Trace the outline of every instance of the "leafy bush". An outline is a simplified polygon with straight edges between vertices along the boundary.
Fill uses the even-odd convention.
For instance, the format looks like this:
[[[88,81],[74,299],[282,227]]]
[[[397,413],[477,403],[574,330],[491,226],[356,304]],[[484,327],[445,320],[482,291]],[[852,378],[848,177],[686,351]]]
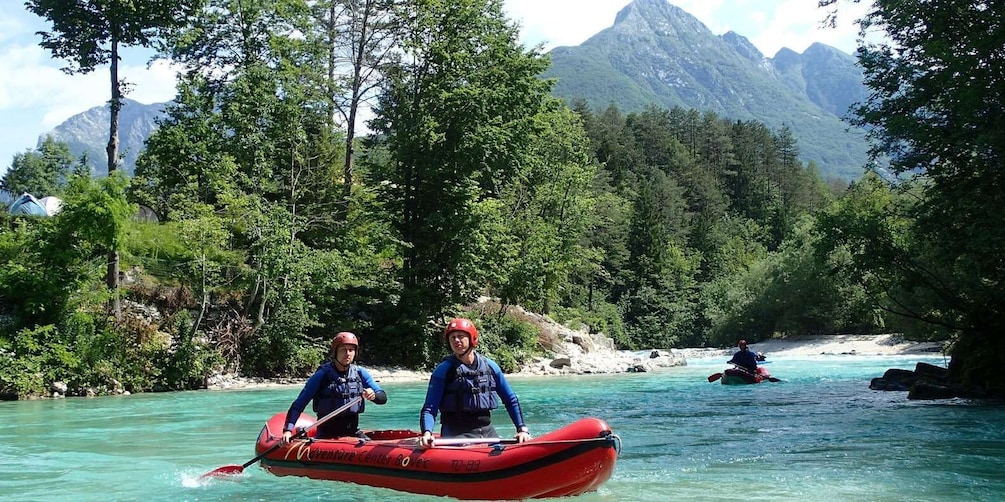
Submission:
[[[501,316],[485,315],[475,312],[468,314],[479,328],[479,339],[478,350],[482,353],[496,361],[504,372],[509,373],[520,370],[518,361],[525,360],[534,355],[543,352],[539,340],[540,333],[536,325],[508,313]]]
[[[191,334],[191,320],[185,315],[181,315],[174,319],[175,345],[166,349],[162,348],[154,350],[156,365],[159,369],[159,378],[156,384],[163,389],[176,390],[204,388],[206,378],[215,368],[223,365],[223,359],[219,353],[211,348],[203,339],[195,337]]]
[[[53,324],[32,329],[21,329],[10,340],[0,340],[0,359],[4,363],[0,372],[0,393],[21,397],[48,395],[47,382],[64,381],[75,373],[80,363],[79,357],[62,340],[58,330]]]

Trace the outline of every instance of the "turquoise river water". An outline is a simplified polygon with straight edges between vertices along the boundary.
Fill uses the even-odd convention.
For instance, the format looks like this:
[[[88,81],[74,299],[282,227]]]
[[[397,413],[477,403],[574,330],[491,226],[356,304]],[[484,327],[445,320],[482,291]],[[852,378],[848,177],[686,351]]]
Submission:
[[[911,369],[918,360],[944,366],[942,357],[846,356],[780,357],[771,359],[769,370],[784,382],[745,386],[726,386],[706,381],[709,375],[724,370],[724,358],[689,360],[688,366],[641,374],[511,378],[534,434],[555,429],[583,416],[604,418],[622,439],[622,449],[613,477],[597,492],[576,497],[577,501],[753,500],[795,500],[804,501],[1005,500],[1005,405],[957,400],[919,402],[906,400],[906,393],[869,391],[869,381],[891,367]],[[140,500],[144,501],[345,500],[438,500],[391,490],[293,477],[275,477],[254,464],[237,477],[200,479],[200,475],[223,465],[244,463],[254,457],[253,443],[265,420],[288,407],[300,388],[287,387],[254,390],[206,391],[0,403],[0,500]],[[389,404],[369,407],[362,418],[363,427],[376,429],[415,428],[426,382],[400,383],[385,383]],[[513,431],[503,411],[496,414],[496,427],[506,435]]]

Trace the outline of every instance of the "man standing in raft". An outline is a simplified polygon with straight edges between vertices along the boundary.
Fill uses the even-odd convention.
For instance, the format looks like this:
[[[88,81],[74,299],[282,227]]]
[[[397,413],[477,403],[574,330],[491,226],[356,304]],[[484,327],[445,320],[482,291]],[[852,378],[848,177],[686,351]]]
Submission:
[[[367,371],[353,363],[358,351],[359,343],[355,334],[348,332],[339,332],[331,342],[330,361],[325,363],[309,378],[304,387],[288,411],[283,432],[283,441],[288,444],[295,433],[295,424],[308,402],[313,400],[313,409],[319,418],[325,416],[359,396],[380,405],[387,403],[386,394]],[[359,414],[364,411],[365,402],[361,401],[349,409],[319,426],[316,434],[316,438],[330,438],[346,436],[357,436],[364,437],[358,426]]]
[[[445,339],[452,352],[436,367],[431,376],[420,418],[420,425],[423,435],[420,442],[421,447],[428,448],[434,445],[432,431],[437,413],[441,412],[441,437],[490,438],[499,437],[491,423],[491,410],[498,407],[497,395],[502,401],[517,430],[516,441],[522,443],[532,438],[525,424],[517,396],[510,387],[497,363],[475,352],[478,341],[478,330],[469,319],[457,318],[449,322],[444,332]]]

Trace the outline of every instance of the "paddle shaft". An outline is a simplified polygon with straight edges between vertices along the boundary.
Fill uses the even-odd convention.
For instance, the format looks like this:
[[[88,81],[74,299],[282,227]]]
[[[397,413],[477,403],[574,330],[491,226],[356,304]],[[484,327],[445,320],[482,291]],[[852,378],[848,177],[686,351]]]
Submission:
[[[346,404],[326,415],[312,424],[299,430],[294,436],[294,438],[301,438],[305,436],[309,430],[317,427],[352,407],[363,399],[358,396]],[[242,465],[242,469],[248,467],[266,456],[282,446],[282,441],[277,443],[252,459]]]
[[[769,376],[759,375],[752,373],[747,369],[735,363],[730,363],[737,369],[743,371],[749,375],[756,376],[774,383],[781,382],[781,380],[777,378]]]
[[[283,441],[277,441],[277,443],[263,452],[240,466],[224,466],[203,475],[204,477],[219,473],[223,474],[236,473],[240,473],[246,468],[283,446]],[[361,401],[362,397],[357,396],[349,402],[321,418],[308,426],[297,431],[294,437],[299,438],[306,436],[307,432],[322,424],[347,410]]]

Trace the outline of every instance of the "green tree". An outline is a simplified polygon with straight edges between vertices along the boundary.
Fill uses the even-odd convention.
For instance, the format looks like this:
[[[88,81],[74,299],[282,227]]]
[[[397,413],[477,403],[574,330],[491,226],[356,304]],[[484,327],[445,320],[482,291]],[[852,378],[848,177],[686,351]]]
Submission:
[[[518,42],[518,29],[505,18],[499,0],[464,0],[448,3],[426,0],[413,3],[408,30],[403,43],[403,63],[388,70],[388,82],[378,104],[373,129],[384,136],[389,157],[388,170],[375,181],[386,180],[385,188],[402,246],[401,297],[400,314],[412,333],[422,332],[427,319],[440,319],[452,306],[473,300],[484,288],[488,239],[485,226],[486,217],[496,211],[494,202],[511,182],[536,132],[535,118],[549,99],[550,82],[537,78],[547,64],[535,50],[525,51]],[[425,357],[410,349],[402,358]]]
[[[109,176],[116,170],[118,159],[118,118],[128,84],[119,77],[120,48],[132,46],[151,47],[160,31],[178,25],[188,17],[199,0],[153,0],[138,2],[131,0],[95,0],[76,2],[68,2],[61,0],[28,0],[25,4],[28,10],[52,22],[52,32],[39,32],[42,39],[41,46],[51,51],[54,57],[67,60],[71,64],[63,70],[69,74],[88,73],[108,63],[111,84],[109,138],[106,150]],[[110,254],[106,277],[107,286],[113,290],[118,289],[119,273],[119,258],[117,254]],[[113,295],[113,311],[119,316],[118,295]]]
[[[538,116],[539,131],[513,174],[502,186],[499,209],[492,220],[497,230],[489,231],[489,264],[493,273],[488,282],[504,303],[521,304],[544,313],[549,312],[563,285],[568,283],[570,274],[580,270],[591,268],[597,259],[595,252],[583,240],[591,222],[594,200],[590,190],[596,170],[588,153],[588,144],[578,116],[555,101],[549,110]]]
[[[686,249],[686,204],[682,190],[675,181],[659,169],[653,168],[648,176],[641,177],[649,181],[640,187],[633,208],[628,239],[631,256],[625,290],[619,301],[623,308],[632,346],[642,348],[669,348],[678,342],[677,334],[690,331],[693,327],[694,278],[696,270],[696,257]]]
[[[92,282],[105,262],[102,257],[111,250],[118,251],[124,245],[126,223],[135,210],[124,197],[127,182],[123,176],[115,175],[99,180],[92,180],[89,176],[73,175],[64,194],[64,207],[58,218],[37,220],[31,227],[19,226],[15,231],[3,234],[5,243],[0,258],[4,271],[0,276],[1,296],[16,306],[16,313],[23,326],[52,324],[80,307],[91,308],[114,292],[106,290],[102,293],[92,291]]]
[[[14,196],[27,192],[41,197],[60,194],[67,181],[68,177],[73,170],[75,162],[67,144],[62,142],[56,142],[51,136],[47,136],[41,145],[35,150],[15,154],[11,165],[0,181],[0,188]]]
[[[349,202],[354,182],[355,151],[360,118],[366,104],[373,100],[375,92],[382,81],[380,71],[383,65],[392,63],[396,57],[394,50],[402,35],[403,15],[406,4],[401,0],[329,0],[313,4],[315,26],[325,51],[323,60],[326,70],[325,89],[331,105],[328,115],[345,126],[343,177],[343,196],[345,203]]]
[[[584,127],[591,141],[596,159],[608,174],[611,185],[621,193],[629,184],[634,183],[633,174],[642,161],[640,152],[632,131],[628,128],[626,117],[620,112],[616,106],[612,105],[599,114],[593,114],[583,102],[574,104],[574,109],[583,117]]]
[[[904,312],[937,326],[946,326],[958,334],[950,372],[965,383],[998,395],[1005,394],[1005,379],[998,370],[1005,361],[1005,264],[998,257],[1005,240],[1005,227],[998,211],[1005,199],[1005,192],[1000,189],[1005,179],[1005,112],[1000,98],[1005,94],[1005,62],[1000,55],[1005,38],[998,9],[984,1],[909,2],[878,0],[860,22],[862,33],[881,32],[883,39],[863,44],[858,55],[871,94],[855,110],[856,124],[866,126],[872,143],[871,153],[874,158],[888,158],[895,173],[920,175],[920,201],[906,206],[911,224],[906,238],[894,242],[898,268],[890,277],[898,284],[891,302],[914,307]],[[927,306],[918,305],[905,295],[922,293],[930,301]],[[836,0],[825,0],[820,5],[834,5]]]

